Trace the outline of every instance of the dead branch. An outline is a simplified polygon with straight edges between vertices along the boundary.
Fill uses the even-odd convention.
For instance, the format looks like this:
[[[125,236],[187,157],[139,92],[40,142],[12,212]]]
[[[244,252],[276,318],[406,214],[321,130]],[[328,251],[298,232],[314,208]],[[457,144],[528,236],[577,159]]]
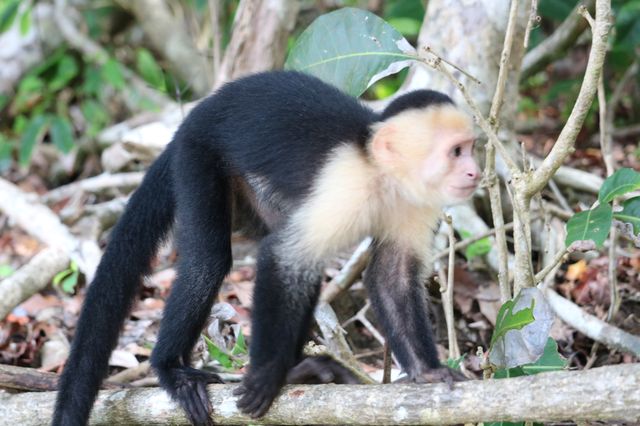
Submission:
[[[265,417],[255,420],[241,414],[235,406],[236,398],[232,393],[236,386],[226,385],[209,385],[210,396],[214,409],[213,421],[217,424],[332,424],[373,425],[450,424],[486,421],[559,421],[569,419],[576,421],[611,420],[640,422],[640,363],[604,367],[577,372],[556,372],[505,380],[471,381],[453,384],[452,389],[446,384],[417,385],[409,384],[375,385],[319,385],[287,386]],[[150,388],[102,391],[92,413],[90,425],[114,425],[187,424],[182,412],[163,390]],[[47,424],[51,418],[55,396],[53,392],[12,395],[0,395],[0,417],[6,424],[27,426]]]
[[[557,316],[569,325],[588,337],[609,347],[640,356],[640,337],[635,336],[609,324],[594,316],[588,314],[577,305],[548,288],[544,290],[547,300]]]
[[[47,248],[36,255],[25,265],[20,268],[17,272],[0,282],[0,320],[4,318],[18,305],[33,295],[46,287],[57,273],[68,267],[70,261],[69,257],[65,252],[58,248]]]
[[[57,215],[47,207],[38,201],[37,195],[24,192],[12,183],[0,177],[0,210],[9,217],[11,221],[50,247],[60,248],[73,260],[77,262],[79,269],[86,274],[89,280],[92,278],[101,256],[101,251],[95,241],[85,241],[77,239],[60,221]]]
[[[55,391],[58,380],[58,375],[53,373],[44,372],[31,368],[18,367],[0,364],[0,388],[24,391]]]
[[[144,176],[143,172],[132,172],[128,173],[112,174],[106,173],[78,181],[56,188],[43,195],[41,198],[45,203],[55,203],[72,196],[82,191],[87,192],[98,193],[107,189],[116,188],[124,190],[130,190],[139,186]]]

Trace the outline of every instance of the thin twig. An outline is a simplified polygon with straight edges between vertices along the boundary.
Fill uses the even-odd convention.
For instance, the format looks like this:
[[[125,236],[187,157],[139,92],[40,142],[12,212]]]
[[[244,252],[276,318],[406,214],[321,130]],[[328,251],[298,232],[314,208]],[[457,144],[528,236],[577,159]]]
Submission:
[[[455,268],[455,240],[454,229],[451,216],[446,215],[445,220],[448,225],[449,253],[446,281],[441,280],[440,285],[440,291],[442,295],[443,307],[445,315],[445,319],[447,330],[449,353],[449,358],[456,359],[460,357],[457,341],[455,329],[453,302],[454,272]]]
[[[539,24],[541,19],[537,12],[537,6],[538,0],[531,0],[530,16],[525,30],[525,34],[523,44],[525,51],[528,49],[530,34],[533,28],[533,24]]]
[[[501,196],[500,183],[495,170],[495,149],[492,143],[486,147],[485,176],[487,180],[493,223],[496,230],[495,239],[498,256],[498,279],[501,299],[503,303],[511,298],[511,289],[509,285],[508,262],[508,253]],[[509,18],[505,35],[501,57],[499,72],[495,91],[490,110],[489,121],[496,133],[499,127],[499,115],[503,102],[509,67],[509,61],[514,39],[519,4],[519,0],[512,0],[510,8]]]

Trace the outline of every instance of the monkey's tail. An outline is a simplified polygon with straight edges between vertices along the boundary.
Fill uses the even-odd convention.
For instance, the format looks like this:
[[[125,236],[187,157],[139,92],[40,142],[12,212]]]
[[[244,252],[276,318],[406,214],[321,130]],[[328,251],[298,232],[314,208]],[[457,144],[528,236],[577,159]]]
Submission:
[[[151,271],[150,265],[159,245],[166,236],[173,223],[175,209],[170,160],[174,144],[170,144],[150,168],[141,185],[132,196],[122,217],[112,231],[111,239],[99,265],[94,279],[88,289],[73,341],[70,354],[59,383],[55,412],[52,424],[58,426],[80,426],[86,424],[100,385],[107,373],[110,354],[116,344],[120,330],[130,309],[143,276]]]

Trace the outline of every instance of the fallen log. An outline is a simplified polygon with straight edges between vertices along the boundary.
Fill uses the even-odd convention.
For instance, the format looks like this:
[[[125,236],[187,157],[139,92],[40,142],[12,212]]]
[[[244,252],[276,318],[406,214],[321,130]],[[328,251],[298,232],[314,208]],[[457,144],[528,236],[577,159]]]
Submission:
[[[214,411],[215,424],[328,424],[372,425],[393,424],[402,425],[425,424],[439,425],[485,421],[571,421],[611,420],[640,423],[640,363],[604,367],[578,372],[561,371],[503,380],[470,381],[455,384],[450,389],[447,384],[335,385],[305,385],[287,386],[266,416],[256,420],[241,414],[235,406],[236,397],[231,394],[236,385],[210,385],[209,389]],[[160,388],[139,388],[110,391],[101,391],[90,421],[90,425],[115,425],[186,424],[186,419],[179,408]],[[0,417],[2,424],[27,426],[47,424],[52,415],[55,392],[0,395]]]

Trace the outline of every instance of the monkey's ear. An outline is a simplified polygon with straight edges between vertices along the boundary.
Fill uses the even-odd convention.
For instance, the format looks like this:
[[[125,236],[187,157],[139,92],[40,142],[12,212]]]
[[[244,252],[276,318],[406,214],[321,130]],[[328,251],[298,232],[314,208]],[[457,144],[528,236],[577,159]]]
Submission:
[[[376,129],[371,142],[371,152],[375,160],[382,165],[390,165],[396,162],[397,153],[393,141],[395,136],[396,130],[393,125],[386,123]]]

